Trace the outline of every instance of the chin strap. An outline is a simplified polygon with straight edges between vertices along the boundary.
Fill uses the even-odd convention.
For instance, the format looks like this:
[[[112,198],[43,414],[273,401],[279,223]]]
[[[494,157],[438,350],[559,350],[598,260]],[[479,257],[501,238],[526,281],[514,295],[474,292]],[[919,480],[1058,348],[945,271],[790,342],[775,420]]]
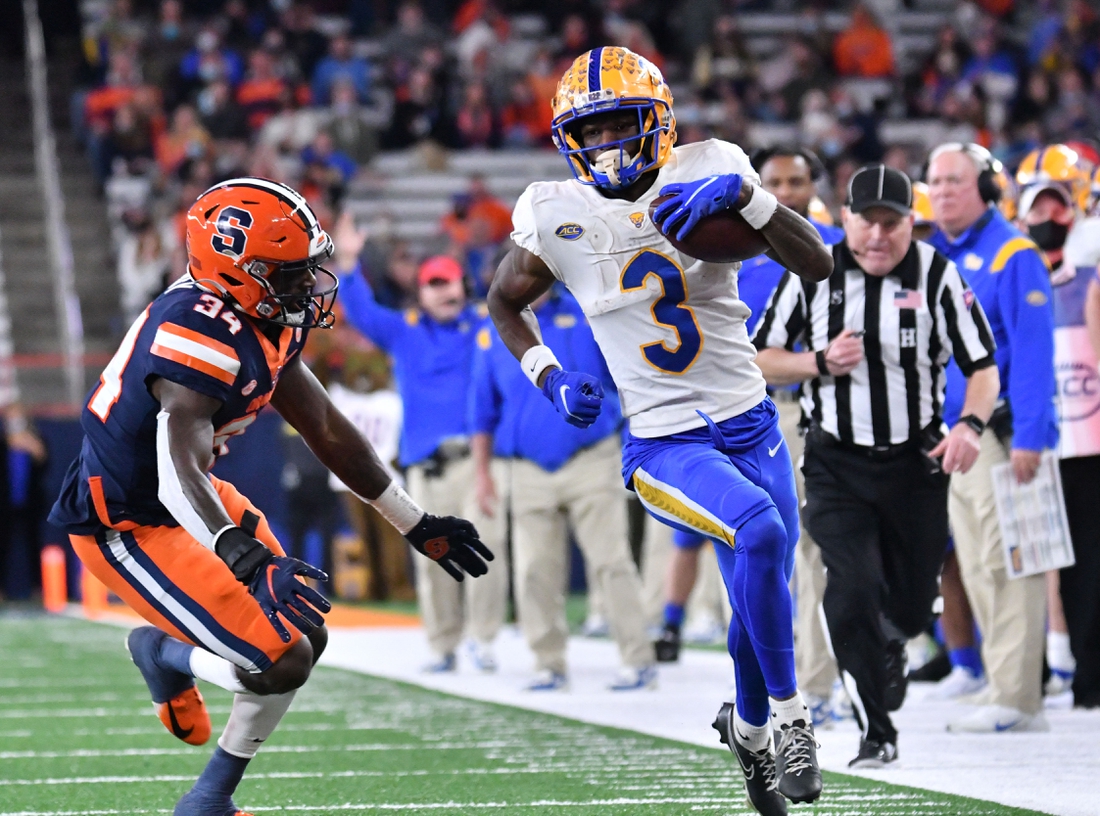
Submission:
[[[617,149],[603,151],[592,163],[593,169],[607,176],[610,183],[614,188],[621,185],[619,171],[624,166],[620,159],[622,151]],[[639,156],[634,156],[627,159],[626,166],[632,165]]]

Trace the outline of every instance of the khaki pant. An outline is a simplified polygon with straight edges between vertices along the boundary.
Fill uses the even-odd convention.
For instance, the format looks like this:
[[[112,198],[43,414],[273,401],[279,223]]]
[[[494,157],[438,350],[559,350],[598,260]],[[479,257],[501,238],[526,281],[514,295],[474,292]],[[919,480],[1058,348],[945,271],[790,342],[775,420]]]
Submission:
[[[949,516],[963,582],[982,635],[982,656],[994,704],[1015,708],[1027,714],[1036,714],[1041,708],[1041,679],[1045,632],[1046,598],[1045,578],[1043,574],[1010,580],[1005,569],[1001,532],[997,517],[991,473],[992,466],[1009,460],[1006,449],[988,429],[981,437],[981,452],[973,468],[966,474],[953,474],[950,481]]]
[[[646,635],[641,598],[641,583],[628,546],[626,504],[620,484],[621,454],[617,436],[613,436],[577,454],[561,468],[551,474],[528,460],[512,461],[511,492],[513,531],[514,585],[517,617],[528,644],[536,658],[536,668],[566,673],[565,655],[568,632],[565,611],[565,598],[569,553],[566,531],[567,520],[601,595],[612,636],[618,645],[623,665],[639,668],[654,663],[653,648]]]
[[[408,472],[408,493],[424,510],[435,515],[463,517],[470,520],[478,530],[481,541],[495,556],[486,575],[457,582],[440,566],[418,553],[414,553],[419,611],[432,651],[439,656],[454,653],[464,633],[477,642],[491,643],[503,625],[507,598],[509,569],[505,543],[506,527],[505,513],[501,510],[491,519],[483,515],[478,508],[475,493],[474,463],[471,456],[447,465],[442,477],[427,478],[422,467],[412,465]],[[499,487],[508,484],[507,462],[495,460],[492,464],[494,480]]]
[[[647,513],[644,532],[642,558],[642,589],[643,607],[647,626],[660,627],[663,623],[664,606],[666,602],[665,589],[670,557],[674,547],[672,541],[673,529]],[[732,613],[725,586],[713,547],[709,543],[700,548],[697,579],[686,605],[686,617],[688,622],[701,616],[708,616],[721,623],[728,624]]]
[[[826,585],[826,577],[820,549],[805,529],[800,511],[800,536],[796,550],[792,591],[796,597],[795,650],[796,676],[801,690],[826,699],[830,697],[834,681],[837,676],[835,660],[831,654],[822,621],[821,607]],[[796,401],[777,399],[781,429],[791,455],[800,510],[805,504],[805,487],[801,464],[805,441],[797,428],[802,413]]]

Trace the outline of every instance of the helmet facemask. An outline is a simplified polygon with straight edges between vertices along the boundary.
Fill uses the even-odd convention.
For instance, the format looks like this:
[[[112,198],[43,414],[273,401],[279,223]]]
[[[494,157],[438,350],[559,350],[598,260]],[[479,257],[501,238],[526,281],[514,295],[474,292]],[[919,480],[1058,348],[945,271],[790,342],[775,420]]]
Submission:
[[[661,100],[642,98],[619,98],[587,106],[580,110],[572,109],[555,120],[553,127],[554,139],[561,153],[565,155],[575,178],[583,184],[598,186],[607,189],[622,189],[635,183],[642,175],[658,166],[661,139],[670,139],[670,108]],[[589,117],[619,110],[633,110],[637,114],[638,132],[622,139],[586,147],[581,136],[581,124]]]
[[[266,294],[254,307],[254,318],[279,325],[300,328],[330,328],[334,321],[333,309],[338,289],[338,280],[333,273],[321,265],[333,253],[330,240],[322,253],[297,262],[284,262],[262,259],[252,259],[238,267],[254,279]],[[328,278],[325,287],[318,291],[318,281],[305,292],[278,292],[290,283],[308,273],[318,277],[322,273]]]

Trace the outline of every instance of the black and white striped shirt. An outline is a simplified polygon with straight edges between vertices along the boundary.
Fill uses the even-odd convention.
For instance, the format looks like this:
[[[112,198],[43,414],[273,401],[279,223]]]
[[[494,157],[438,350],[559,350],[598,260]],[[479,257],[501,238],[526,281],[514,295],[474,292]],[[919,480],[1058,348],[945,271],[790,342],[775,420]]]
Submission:
[[[964,375],[994,364],[995,343],[984,312],[953,263],[926,243],[914,241],[904,259],[884,278],[864,273],[843,241],[833,247],[834,271],[828,280],[818,283],[806,281],[788,271],[783,275],[752,338],[757,349],[773,348],[822,350],[845,329],[863,330],[864,358],[848,376],[817,376],[803,389],[802,408],[825,432],[846,443],[877,448],[918,439],[922,429],[941,421],[945,382],[944,367],[953,354]]]

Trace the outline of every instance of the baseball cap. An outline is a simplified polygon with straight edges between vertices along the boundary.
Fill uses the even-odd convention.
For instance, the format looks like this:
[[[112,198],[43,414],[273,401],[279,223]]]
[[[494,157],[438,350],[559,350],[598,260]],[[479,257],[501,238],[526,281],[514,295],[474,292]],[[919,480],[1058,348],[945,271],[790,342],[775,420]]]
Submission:
[[[462,267],[456,260],[448,256],[441,255],[432,257],[422,263],[418,271],[417,280],[419,286],[425,286],[436,280],[450,282],[461,279],[464,274]]]
[[[1032,207],[1039,194],[1045,191],[1049,191],[1055,193],[1067,207],[1073,208],[1073,199],[1069,189],[1065,184],[1052,181],[1041,181],[1024,186],[1021,191],[1018,203],[1017,217],[1021,219],[1025,218]]]
[[[912,187],[908,176],[897,170],[881,164],[871,164],[860,168],[850,179],[846,205],[851,212],[859,213],[869,208],[879,206],[886,207],[902,214],[909,214],[912,207]]]

